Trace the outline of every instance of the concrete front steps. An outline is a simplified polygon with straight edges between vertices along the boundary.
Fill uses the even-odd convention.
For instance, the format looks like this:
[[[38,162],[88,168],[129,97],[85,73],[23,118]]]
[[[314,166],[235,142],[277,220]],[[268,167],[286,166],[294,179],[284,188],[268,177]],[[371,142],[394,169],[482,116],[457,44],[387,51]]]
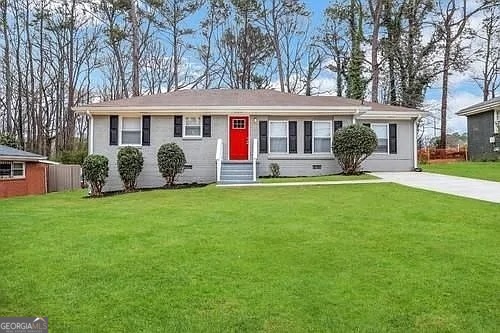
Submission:
[[[251,161],[223,161],[221,167],[221,179],[219,184],[248,184],[255,183],[253,180],[253,165]]]

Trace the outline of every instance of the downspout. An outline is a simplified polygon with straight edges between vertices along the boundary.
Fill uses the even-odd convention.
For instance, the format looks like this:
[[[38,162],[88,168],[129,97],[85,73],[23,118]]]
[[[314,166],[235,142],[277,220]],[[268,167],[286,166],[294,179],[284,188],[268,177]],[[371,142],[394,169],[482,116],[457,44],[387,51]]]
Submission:
[[[93,129],[94,123],[92,114],[88,111],[86,111],[86,112],[89,117],[89,124],[88,129],[89,133],[88,138],[88,155],[93,154]]]
[[[417,125],[418,121],[422,118],[419,116],[415,118],[413,126],[413,130],[414,146],[414,158],[413,156],[414,162],[414,170],[417,170],[418,166],[418,155],[417,136]]]
[[[87,110],[86,112],[89,117],[88,136],[88,155],[94,154],[93,153],[93,132],[94,122],[92,114]],[[88,185],[88,195],[91,196],[92,194],[92,189],[90,183]]]

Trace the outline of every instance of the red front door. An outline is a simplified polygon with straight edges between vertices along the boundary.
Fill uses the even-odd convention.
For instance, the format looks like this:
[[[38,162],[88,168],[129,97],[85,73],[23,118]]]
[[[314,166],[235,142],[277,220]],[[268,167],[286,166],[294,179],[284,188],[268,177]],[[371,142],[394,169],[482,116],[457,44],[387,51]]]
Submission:
[[[230,160],[248,160],[248,138],[249,132],[248,128],[249,124],[248,125],[249,117],[231,116],[229,119],[229,154]]]

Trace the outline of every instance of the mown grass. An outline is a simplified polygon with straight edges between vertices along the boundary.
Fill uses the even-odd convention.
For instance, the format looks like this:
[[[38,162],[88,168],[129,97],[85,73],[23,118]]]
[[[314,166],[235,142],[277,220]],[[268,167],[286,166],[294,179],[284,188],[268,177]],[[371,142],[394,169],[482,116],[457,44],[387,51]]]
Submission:
[[[283,188],[203,188],[179,190],[162,190],[85,200],[82,192],[0,200],[0,316],[49,316],[50,332],[421,332],[497,332],[500,325],[500,264],[498,257],[500,250],[500,210],[499,205],[406,188],[393,183]]]
[[[378,177],[368,174],[363,174],[359,175],[352,176],[338,175],[317,176],[305,177],[288,177],[266,178],[260,178],[259,181],[265,183],[271,183],[294,182],[305,182],[328,181],[339,181],[362,180],[366,180],[379,179]]]
[[[427,164],[423,166],[423,171],[449,175],[494,181],[500,182],[500,162],[454,162],[452,163],[445,163]]]

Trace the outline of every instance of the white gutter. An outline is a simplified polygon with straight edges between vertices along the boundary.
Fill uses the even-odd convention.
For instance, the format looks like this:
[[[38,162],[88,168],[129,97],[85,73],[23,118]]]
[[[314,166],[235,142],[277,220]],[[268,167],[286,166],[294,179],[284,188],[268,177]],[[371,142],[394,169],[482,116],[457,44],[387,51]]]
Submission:
[[[320,115],[351,115],[356,114],[356,110],[350,110],[344,109],[340,110],[326,109],[292,110],[288,109],[276,110],[269,110],[271,109],[261,110],[252,109],[246,110],[242,109],[222,110],[185,109],[183,110],[160,110],[138,109],[130,110],[132,109],[123,109],[121,110],[109,110],[87,111],[93,115],[118,115],[122,114],[131,115],[140,115],[144,114],[153,115],[177,115],[181,113],[185,114],[189,113],[198,115],[202,113],[206,115],[222,115],[224,116],[230,114],[237,115],[239,114],[246,115],[250,114],[255,115],[284,115],[282,116],[291,115],[297,116]]]
[[[468,116],[478,114],[483,112],[495,110],[500,109],[500,102],[495,102],[497,103],[493,103],[470,109],[468,108],[462,110],[457,112],[456,115],[463,116]]]
[[[381,111],[369,111],[360,115],[357,119],[364,119],[368,120],[373,119],[410,119],[415,117],[420,118],[427,115],[427,112],[417,111],[412,112],[400,111],[387,112]]]
[[[0,158],[0,160],[16,161],[20,161],[35,162],[42,161],[47,159],[47,157],[28,157],[24,156],[6,155],[1,155]]]
[[[222,113],[222,111],[238,112],[240,110],[256,112],[262,111],[269,112],[280,112],[285,111],[287,112],[306,111],[310,112],[314,110],[319,112],[346,111],[352,111],[353,113],[359,110],[370,110],[372,107],[364,106],[295,106],[291,105],[275,106],[241,106],[237,105],[233,106],[139,106],[96,106],[88,105],[86,106],[73,108],[74,111],[78,113],[84,113],[89,112],[93,113],[108,112],[131,112],[152,113],[159,112],[177,112],[182,111],[189,112],[210,111],[218,113]]]

